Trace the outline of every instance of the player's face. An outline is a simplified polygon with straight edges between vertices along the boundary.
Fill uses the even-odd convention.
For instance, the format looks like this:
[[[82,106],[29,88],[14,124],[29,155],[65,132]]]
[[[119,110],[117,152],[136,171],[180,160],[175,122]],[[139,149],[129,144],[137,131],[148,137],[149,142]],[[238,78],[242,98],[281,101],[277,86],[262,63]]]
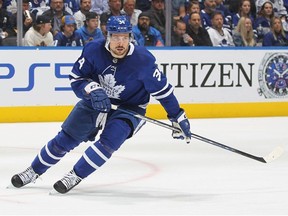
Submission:
[[[120,34],[112,34],[110,38],[110,49],[111,53],[114,57],[121,58],[125,56],[128,51],[130,39],[129,33],[122,33]]]

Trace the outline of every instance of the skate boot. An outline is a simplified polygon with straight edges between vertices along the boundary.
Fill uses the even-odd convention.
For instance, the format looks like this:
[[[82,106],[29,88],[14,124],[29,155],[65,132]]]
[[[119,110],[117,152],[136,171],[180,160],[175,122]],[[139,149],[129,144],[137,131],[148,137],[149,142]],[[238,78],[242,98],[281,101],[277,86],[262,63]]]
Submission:
[[[36,179],[40,176],[36,173],[35,173],[31,166],[24,171],[15,175],[11,178],[11,182],[14,187],[19,188],[32,182],[35,183]]]
[[[63,178],[56,182],[53,186],[56,191],[63,194],[68,192],[69,191],[77,185],[82,181],[82,178],[81,178],[75,174],[74,170],[72,170],[67,174],[63,177]]]

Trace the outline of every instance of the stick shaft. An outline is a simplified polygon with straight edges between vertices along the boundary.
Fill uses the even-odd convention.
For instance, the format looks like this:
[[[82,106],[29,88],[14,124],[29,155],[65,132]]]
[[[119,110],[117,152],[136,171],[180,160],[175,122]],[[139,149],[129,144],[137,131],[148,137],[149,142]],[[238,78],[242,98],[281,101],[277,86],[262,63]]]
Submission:
[[[218,142],[193,133],[192,133],[191,137],[207,143],[224,149],[241,155],[258,161],[263,163],[267,163],[267,162],[263,157],[259,157],[242,151],[228,146]],[[157,125],[171,130],[178,131],[179,131],[179,129],[163,122],[141,115],[133,111],[129,110],[125,110],[117,107],[118,106],[112,105],[112,109],[116,110],[116,109],[120,111],[138,118]]]

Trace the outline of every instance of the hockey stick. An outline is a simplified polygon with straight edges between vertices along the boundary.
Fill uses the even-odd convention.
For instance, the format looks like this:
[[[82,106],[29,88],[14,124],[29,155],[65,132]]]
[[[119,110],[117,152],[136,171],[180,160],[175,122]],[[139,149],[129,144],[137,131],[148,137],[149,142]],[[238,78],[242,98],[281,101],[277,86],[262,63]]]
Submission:
[[[259,157],[242,151],[228,146],[213,140],[204,137],[196,134],[192,133],[191,137],[199,140],[216,146],[224,149],[241,155],[263,163],[268,163],[280,157],[284,151],[283,147],[279,146],[274,149],[271,153],[264,157]],[[181,131],[177,128],[173,126],[157,120],[141,115],[131,110],[126,110],[119,108],[115,105],[111,105],[113,110],[118,110],[125,113],[146,121],[168,129],[176,131]]]

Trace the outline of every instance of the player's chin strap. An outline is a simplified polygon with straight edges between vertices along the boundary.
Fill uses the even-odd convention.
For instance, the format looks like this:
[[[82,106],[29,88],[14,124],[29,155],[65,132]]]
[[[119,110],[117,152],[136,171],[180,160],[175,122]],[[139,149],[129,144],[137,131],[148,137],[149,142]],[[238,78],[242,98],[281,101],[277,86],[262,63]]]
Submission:
[[[284,150],[282,146],[279,146],[274,149],[271,153],[264,157],[259,157],[242,151],[228,146],[212,140],[193,133],[191,133],[191,137],[207,143],[221,148],[241,155],[257,161],[259,161],[263,163],[268,163],[278,158],[283,154]],[[111,109],[116,110],[118,110],[124,113],[131,115],[135,117],[157,125],[174,131],[178,131],[181,129],[172,126],[163,122],[144,116],[137,113],[131,110],[126,110],[119,108],[115,105],[111,105]]]
[[[107,51],[111,52],[110,49],[109,45],[110,43],[110,35],[108,32],[106,40],[105,47]]]

